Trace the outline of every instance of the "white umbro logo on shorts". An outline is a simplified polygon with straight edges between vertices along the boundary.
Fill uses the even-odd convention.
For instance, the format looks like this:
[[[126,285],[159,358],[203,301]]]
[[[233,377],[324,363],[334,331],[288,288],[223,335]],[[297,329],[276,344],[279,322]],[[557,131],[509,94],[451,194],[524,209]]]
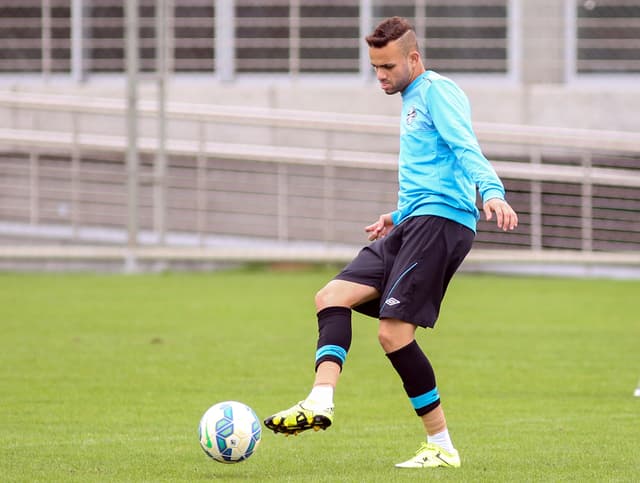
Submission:
[[[390,298],[388,298],[385,302],[386,305],[392,306],[400,303],[400,301],[392,297]]]

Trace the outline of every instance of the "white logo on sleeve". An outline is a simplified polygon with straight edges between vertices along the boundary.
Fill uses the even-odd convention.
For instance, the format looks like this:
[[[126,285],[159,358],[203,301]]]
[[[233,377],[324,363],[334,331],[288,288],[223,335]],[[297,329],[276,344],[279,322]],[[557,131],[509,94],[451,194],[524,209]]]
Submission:
[[[385,303],[386,305],[393,306],[400,303],[400,301],[395,298],[391,297],[385,301]]]

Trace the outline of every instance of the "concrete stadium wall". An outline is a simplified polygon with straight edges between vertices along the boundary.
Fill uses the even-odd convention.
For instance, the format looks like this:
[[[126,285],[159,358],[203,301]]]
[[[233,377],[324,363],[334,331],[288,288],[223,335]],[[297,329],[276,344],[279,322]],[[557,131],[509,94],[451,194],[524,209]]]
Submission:
[[[508,78],[451,76],[464,88],[471,100],[475,121],[609,130],[640,131],[640,75],[631,74],[593,78],[575,76],[566,68],[571,59],[567,54],[570,16],[566,15],[566,2],[558,0],[520,0],[512,4],[518,8],[515,27],[510,34],[514,73]],[[387,96],[378,89],[374,80],[332,75],[294,79],[266,77],[238,78],[232,82],[221,82],[213,74],[183,75],[172,78],[168,86],[169,100],[235,105],[392,115],[399,114],[400,96]],[[123,76],[90,76],[86,82],[77,84],[68,76],[60,77],[53,76],[46,82],[36,75],[21,75],[15,78],[0,76],[0,89],[107,97],[125,97],[126,88]],[[152,79],[140,82],[140,95],[145,98],[155,98],[155,85]],[[7,127],[23,121],[16,120],[12,112],[0,112],[0,122]],[[52,116],[48,123],[57,125],[58,119]]]

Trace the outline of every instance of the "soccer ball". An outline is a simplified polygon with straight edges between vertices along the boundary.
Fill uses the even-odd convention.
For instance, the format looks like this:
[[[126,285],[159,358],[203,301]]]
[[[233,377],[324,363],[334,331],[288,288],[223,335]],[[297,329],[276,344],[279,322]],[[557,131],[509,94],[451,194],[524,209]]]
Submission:
[[[200,420],[199,429],[199,438],[201,447],[207,455],[216,461],[224,463],[236,463],[246,460],[254,453],[261,440],[261,425],[255,413],[248,405],[235,401],[226,401],[215,404],[206,411]]]

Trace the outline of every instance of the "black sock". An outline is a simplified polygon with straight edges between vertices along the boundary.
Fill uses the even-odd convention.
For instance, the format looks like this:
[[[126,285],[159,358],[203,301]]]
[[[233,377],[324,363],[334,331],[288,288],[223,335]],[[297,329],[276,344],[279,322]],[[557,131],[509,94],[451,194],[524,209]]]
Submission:
[[[351,342],[352,337],[351,318],[351,309],[347,307],[327,307],[318,312],[317,316],[318,320],[319,333],[317,346],[315,366],[317,368],[320,363],[326,361],[331,361],[339,364],[341,369],[345,361]]]
[[[421,416],[436,408],[440,403],[434,371],[428,359],[415,340],[409,344],[397,350],[387,354],[388,357],[403,383],[406,392],[417,414]]]

